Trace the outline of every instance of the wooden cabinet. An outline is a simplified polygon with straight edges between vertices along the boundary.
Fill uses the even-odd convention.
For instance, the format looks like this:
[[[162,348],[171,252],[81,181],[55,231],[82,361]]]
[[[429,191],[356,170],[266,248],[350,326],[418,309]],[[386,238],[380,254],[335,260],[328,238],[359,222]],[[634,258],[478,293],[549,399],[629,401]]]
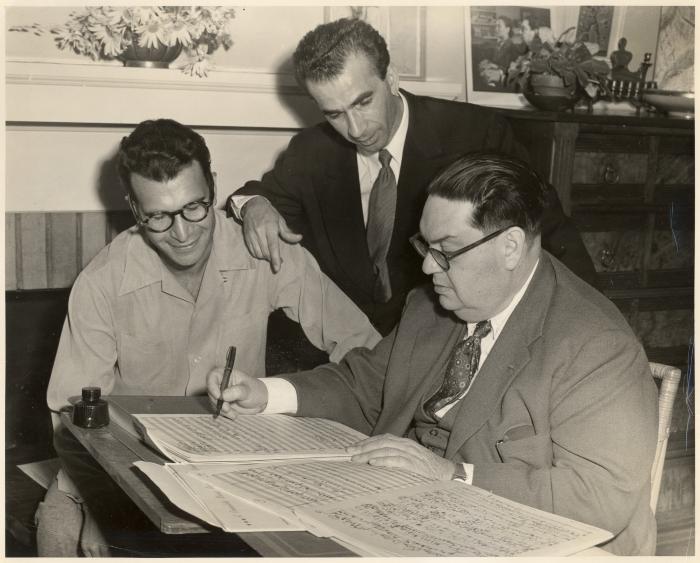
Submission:
[[[676,404],[657,515],[659,532],[657,554],[692,555],[694,547],[694,442],[692,351],[693,328],[694,192],[694,124],[692,120],[645,116],[542,112],[524,109],[504,111],[521,143],[528,148],[534,167],[556,187],[566,212],[572,217],[594,262],[602,291],[617,304],[644,345],[650,360],[682,367],[683,379]]]

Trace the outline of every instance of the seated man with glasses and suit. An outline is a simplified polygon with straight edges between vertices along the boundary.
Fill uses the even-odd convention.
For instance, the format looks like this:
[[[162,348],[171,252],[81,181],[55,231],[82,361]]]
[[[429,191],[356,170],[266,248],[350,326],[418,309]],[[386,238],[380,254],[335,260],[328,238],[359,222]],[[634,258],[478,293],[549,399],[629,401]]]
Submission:
[[[239,226],[214,207],[215,189],[209,151],[202,136],[173,120],[143,121],[121,144],[118,156],[119,173],[137,225],[121,233],[91,261],[75,281],[48,389],[48,403],[55,420],[54,442],[64,467],[37,513],[39,554],[43,556],[94,556],[112,554],[130,555],[115,534],[146,549],[129,501],[62,425],[56,413],[86,386],[100,386],[103,395],[193,395],[206,393],[206,376],[213,367],[223,365],[229,345],[237,346],[236,365],[258,377],[264,377],[268,314],[278,309],[300,324],[309,340],[336,362],[351,348],[373,346],[381,339],[367,318],[337,286],[323,274],[314,258],[298,245],[283,245],[285,268],[275,275],[268,264],[249,255]]]
[[[411,239],[422,260],[422,270],[432,278],[432,284],[411,291],[397,327],[374,348],[351,351],[340,363],[262,380],[235,370],[229,387],[220,394],[221,369],[214,370],[207,379],[210,400],[224,399],[223,413],[277,412],[336,420],[372,436],[347,449],[354,462],[401,468],[441,480],[455,479],[531,506],[606,529],[615,535],[602,548],[619,555],[653,555],[656,529],[650,506],[650,474],[657,432],[657,394],[644,350],[616,306],[540,247],[542,217],[548,187],[524,162],[498,153],[480,152],[463,155],[430,183],[420,222],[420,234]]]

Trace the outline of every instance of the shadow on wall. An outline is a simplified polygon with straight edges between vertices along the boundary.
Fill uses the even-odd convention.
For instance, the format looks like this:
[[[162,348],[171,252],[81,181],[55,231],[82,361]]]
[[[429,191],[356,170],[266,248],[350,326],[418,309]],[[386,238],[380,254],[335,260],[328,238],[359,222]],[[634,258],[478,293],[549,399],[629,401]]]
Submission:
[[[275,69],[277,101],[280,105],[291,112],[300,124],[300,127],[307,127],[324,120],[314,100],[297,84],[294,74],[293,63],[291,57],[283,62]]]
[[[97,183],[97,189],[99,197],[104,209],[113,210],[107,213],[107,220],[109,232],[113,235],[110,238],[134,224],[134,220],[129,210],[129,207],[125,199],[126,191],[122,185],[118,173],[117,160],[118,148],[115,148],[111,156],[103,161],[99,167],[99,173]]]

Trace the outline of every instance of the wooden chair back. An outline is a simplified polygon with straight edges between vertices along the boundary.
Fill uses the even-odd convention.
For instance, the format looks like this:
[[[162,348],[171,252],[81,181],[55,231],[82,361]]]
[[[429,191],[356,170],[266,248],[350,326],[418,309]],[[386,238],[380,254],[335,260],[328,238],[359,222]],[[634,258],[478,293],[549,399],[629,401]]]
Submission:
[[[679,385],[681,374],[681,370],[675,367],[657,363],[650,362],[650,367],[653,377],[662,381],[659,393],[659,419],[656,451],[651,473],[651,509],[655,514],[658,501],[665,457],[670,431],[674,401]]]

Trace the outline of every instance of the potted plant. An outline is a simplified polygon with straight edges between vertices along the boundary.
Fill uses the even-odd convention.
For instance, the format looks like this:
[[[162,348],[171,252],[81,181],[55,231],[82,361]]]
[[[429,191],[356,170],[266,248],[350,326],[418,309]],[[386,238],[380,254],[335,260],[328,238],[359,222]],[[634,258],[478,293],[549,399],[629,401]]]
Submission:
[[[556,39],[549,28],[541,27],[536,32],[530,43],[528,52],[520,57],[509,69],[507,80],[510,87],[522,92],[528,101],[538,108],[553,111],[559,111],[573,107],[583,97],[591,104],[600,97],[607,94],[607,77],[611,69],[606,61],[594,58],[593,53],[598,52],[598,45],[565,39],[575,28],[569,28]]]
[[[94,60],[120,59],[127,66],[145,66],[165,68],[178,57],[183,48],[191,59],[182,68],[183,72],[197,76],[206,76],[208,68],[208,55],[222,45],[226,50],[234,44],[228,30],[228,23],[236,16],[233,8],[213,6],[149,6],[141,7],[95,6],[72,12],[65,24],[49,29],[55,36],[56,45],[61,49],[69,49],[78,54],[89,56]],[[13,27],[10,31],[21,31],[42,34],[45,30],[41,25],[35,25]]]

